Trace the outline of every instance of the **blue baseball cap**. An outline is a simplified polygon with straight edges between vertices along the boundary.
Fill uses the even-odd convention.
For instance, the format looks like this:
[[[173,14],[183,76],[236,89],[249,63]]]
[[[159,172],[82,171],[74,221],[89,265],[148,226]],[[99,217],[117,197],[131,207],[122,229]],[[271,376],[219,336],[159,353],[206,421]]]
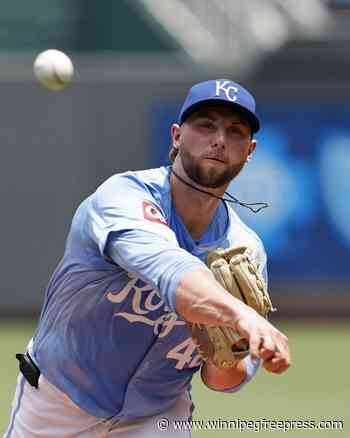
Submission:
[[[220,104],[227,106],[240,113],[246,118],[250,125],[253,133],[257,132],[260,128],[260,122],[255,111],[256,106],[254,97],[243,87],[239,84],[227,79],[214,79],[196,84],[191,88],[181,109],[178,120],[179,126],[192,114],[204,105],[213,104]]]

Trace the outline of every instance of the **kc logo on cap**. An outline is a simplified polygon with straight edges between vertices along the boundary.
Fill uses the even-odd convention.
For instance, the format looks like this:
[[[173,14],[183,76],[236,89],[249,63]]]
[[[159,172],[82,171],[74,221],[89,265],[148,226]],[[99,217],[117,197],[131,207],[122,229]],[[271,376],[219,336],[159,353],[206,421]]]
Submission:
[[[250,125],[253,133],[257,132],[260,127],[260,123],[255,111],[255,100],[252,94],[241,85],[226,78],[216,79],[201,82],[196,84],[191,87],[180,111],[178,121],[180,126],[193,113],[205,105],[217,105],[221,104],[230,107],[235,111],[239,113],[246,118]]]
[[[237,99],[238,88],[232,85],[228,86],[227,85],[232,83],[229,81],[224,81],[216,80],[216,91],[215,95],[220,97],[220,92],[224,92],[226,96],[226,99],[232,101],[230,102],[235,102]]]

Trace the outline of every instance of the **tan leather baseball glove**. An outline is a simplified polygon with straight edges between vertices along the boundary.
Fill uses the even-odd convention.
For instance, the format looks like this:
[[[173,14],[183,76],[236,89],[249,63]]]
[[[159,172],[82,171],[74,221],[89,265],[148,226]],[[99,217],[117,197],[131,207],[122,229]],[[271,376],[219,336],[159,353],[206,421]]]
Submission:
[[[267,289],[264,279],[260,273],[256,264],[251,258],[252,252],[247,246],[239,246],[229,248],[224,250],[219,248],[210,252],[207,257],[207,264],[218,282],[229,292],[235,297],[254,309],[266,319],[269,312],[274,310]],[[211,326],[195,323],[188,323],[193,339],[197,346],[200,353],[204,360],[210,360],[217,366],[223,368],[230,368],[234,366],[238,360],[241,360],[249,354],[249,344],[247,339],[242,338],[242,336],[232,328],[220,326]]]

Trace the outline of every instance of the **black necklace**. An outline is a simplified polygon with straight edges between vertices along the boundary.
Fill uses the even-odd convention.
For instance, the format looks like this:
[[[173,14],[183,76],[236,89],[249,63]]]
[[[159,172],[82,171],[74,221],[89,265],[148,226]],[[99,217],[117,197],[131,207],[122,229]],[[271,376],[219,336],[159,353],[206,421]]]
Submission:
[[[189,183],[181,177],[176,173],[175,172],[171,166],[170,168],[171,172],[173,173],[176,178],[184,184],[200,192],[208,195],[218,199],[224,202],[224,201],[233,203],[238,204],[249,209],[250,210],[254,213],[257,213],[263,209],[268,207],[269,206],[266,202],[250,203],[243,202],[239,200],[229,193],[227,192],[224,193],[229,197],[220,197],[214,194],[201,189]],[[256,208],[252,206],[260,206]]]

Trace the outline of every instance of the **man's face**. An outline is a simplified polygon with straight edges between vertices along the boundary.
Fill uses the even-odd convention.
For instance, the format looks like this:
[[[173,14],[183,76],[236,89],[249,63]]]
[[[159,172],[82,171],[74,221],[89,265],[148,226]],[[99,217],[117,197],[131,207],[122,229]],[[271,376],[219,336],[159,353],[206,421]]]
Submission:
[[[247,121],[241,116],[230,109],[222,106],[210,106],[199,110],[189,117],[182,126],[172,125],[173,142],[178,148],[183,167],[187,175],[199,185],[210,188],[218,188],[227,184],[240,172],[247,160],[248,156],[255,150],[256,142],[251,137],[251,129]]]

